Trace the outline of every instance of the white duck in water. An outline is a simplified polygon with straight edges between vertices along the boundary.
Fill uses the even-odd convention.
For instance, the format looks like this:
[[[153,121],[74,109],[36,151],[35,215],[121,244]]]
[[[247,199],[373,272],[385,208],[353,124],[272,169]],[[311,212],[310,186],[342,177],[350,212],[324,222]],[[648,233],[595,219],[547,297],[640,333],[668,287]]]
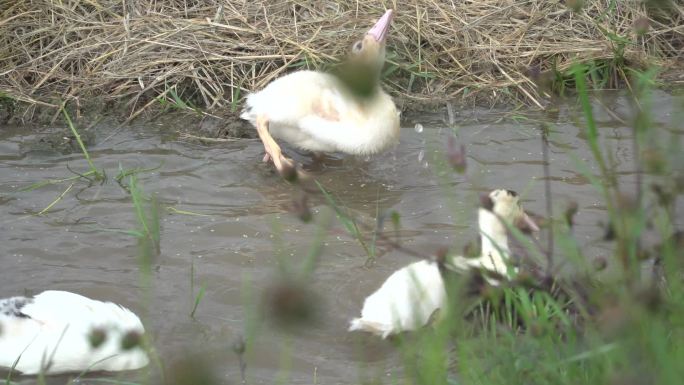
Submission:
[[[414,330],[426,325],[435,311],[444,307],[447,298],[443,280],[437,262],[423,260],[408,265],[393,273],[376,292],[367,297],[364,303],[360,318],[353,319],[350,324],[349,331],[361,330],[379,335],[383,338],[404,331]],[[447,262],[459,269],[466,270],[472,267],[490,270],[506,276],[508,272],[507,262],[510,257],[507,228],[503,221],[513,224],[522,221],[533,230],[538,231],[538,227],[523,210],[519,202],[519,197],[514,191],[498,189],[491,192],[478,211],[478,220],[481,242],[481,255],[477,258],[454,257]]]
[[[380,76],[385,57],[385,43],[394,12],[389,9],[362,39],[353,44],[346,72],[336,74],[314,71],[298,71],[276,79],[260,91],[248,96],[241,118],[250,121],[256,128],[265,149],[264,161],[271,159],[279,172],[283,173],[284,164],[293,165],[291,161],[283,156],[280,148],[273,137],[281,139],[300,149],[315,152],[340,152],[356,155],[368,155],[380,152],[397,142],[399,134],[399,115],[391,97],[380,87]]]
[[[43,370],[49,374],[90,370],[116,371],[137,369],[146,366],[150,360],[140,344],[144,329],[140,319],[129,310],[113,303],[93,300],[77,294],[63,291],[46,291],[32,297],[16,297],[0,300],[0,368],[11,368],[24,374],[36,374]]]

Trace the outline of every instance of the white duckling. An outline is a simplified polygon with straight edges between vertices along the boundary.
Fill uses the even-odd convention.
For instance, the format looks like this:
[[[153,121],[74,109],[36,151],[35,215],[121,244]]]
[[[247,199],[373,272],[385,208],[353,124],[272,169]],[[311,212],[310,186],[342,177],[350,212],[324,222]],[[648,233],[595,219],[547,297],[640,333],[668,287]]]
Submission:
[[[426,325],[436,310],[441,309],[446,305],[447,296],[438,264],[433,261],[422,260],[411,264],[396,271],[388,278],[378,290],[366,298],[361,313],[361,317],[353,319],[350,324],[349,331],[359,330],[373,333],[384,338],[400,332],[414,330]],[[458,269],[483,268],[507,276],[509,255],[507,226],[502,221],[512,224],[523,221],[532,229],[538,232],[538,228],[521,207],[517,193],[510,190],[497,189],[493,191],[483,200],[482,205],[478,210],[478,220],[482,250],[479,258],[452,257],[448,262]]]
[[[16,297],[0,300],[0,368],[11,368],[24,374],[36,374],[42,371],[49,374],[90,370],[116,371],[137,369],[146,366],[149,360],[145,350],[137,343],[145,331],[139,318],[129,310],[114,303],[93,300],[80,295],[64,291],[46,291],[32,297]]]
[[[283,164],[293,165],[291,161],[283,156],[280,147],[272,137],[281,139],[300,149],[315,152],[341,152],[354,155],[368,155],[380,152],[397,142],[399,134],[399,115],[391,97],[380,87],[380,76],[385,57],[385,43],[393,15],[393,10],[388,10],[363,38],[354,43],[345,70],[336,74],[308,70],[295,72],[277,79],[269,84],[262,90],[248,96],[241,117],[255,126],[265,149],[264,161],[271,159],[279,172],[283,172]]]

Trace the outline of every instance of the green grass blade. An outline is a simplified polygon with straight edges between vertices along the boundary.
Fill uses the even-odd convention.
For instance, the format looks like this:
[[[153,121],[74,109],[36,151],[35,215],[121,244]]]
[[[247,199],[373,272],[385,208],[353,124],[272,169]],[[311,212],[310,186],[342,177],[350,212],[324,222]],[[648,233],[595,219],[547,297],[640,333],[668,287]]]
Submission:
[[[90,171],[94,173],[98,180],[101,176],[91,159],[89,154],[83,142],[79,133],[75,127],[66,109],[62,105],[61,110],[70,129],[72,133],[75,137],[84,156],[90,168]]]
[[[197,295],[195,298],[194,304],[192,309],[190,313],[190,318],[194,318],[197,309],[201,301],[205,294],[205,286],[201,286]]]

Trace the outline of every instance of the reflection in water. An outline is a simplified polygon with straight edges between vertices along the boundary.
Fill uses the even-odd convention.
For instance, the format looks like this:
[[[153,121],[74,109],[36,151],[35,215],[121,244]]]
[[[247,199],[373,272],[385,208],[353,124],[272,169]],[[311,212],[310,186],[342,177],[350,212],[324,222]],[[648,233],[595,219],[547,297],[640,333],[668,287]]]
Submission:
[[[0,134],[0,249],[3,265],[0,271],[0,297],[52,288],[74,291],[92,297],[125,304],[143,316],[165,363],[180,362],[188,352],[200,351],[221,368],[218,376],[237,382],[240,376],[237,357],[229,347],[236,337],[247,332],[251,300],[274,283],[279,259],[302,263],[316,234],[316,224],[305,224],[288,212],[298,192],[261,163],[262,147],[258,141],[247,140],[209,146],[170,140],[145,127],[118,131],[106,142],[90,148],[94,163],[111,177],[103,184],[77,185],[44,216],[33,216],[63,192],[67,185],[59,184],[19,193],[15,190],[38,181],[72,176],[67,169],[84,170],[87,163],[78,155],[27,152],[19,145],[32,137],[25,129],[4,129]],[[429,254],[443,245],[458,244],[458,249],[475,235],[475,194],[499,186],[521,191],[525,207],[542,214],[544,205],[540,145],[535,120],[512,121],[485,111],[462,111],[473,116],[454,129],[446,127],[440,114],[416,116],[405,120],[399,147],[371,159],[329,157],[316,161],[288,150],[359,220],[372,225],[377,215],[393,209],[401,214],[402,231],[398,234],[404,245]],[[365,269],[365,251],[346,234],[343,226],[336,222],[325,240],[325,247],[314,278],[313,289],[321,297],[320,322],[291,336],[273,328],[259,328],[255,348],[246,353],[248,375],[253,383],[272,383],[274,376],[289,376],[291,383],[311,383],[315,375],[320,383],[358,383],[359,378],[393,378],[400,375],[400,359],[390,343],[346,333],[347,321],[357,314],[364,298],[375,290],[393,270],[415,260],[397,251],[381,254],[374,266]],[[577,238],[592,244],[588,256],[603,254],[605,246],[599,241],[605,211],[595,190],[577,168],[584,161],[591,172],[597,173],[574,113],[564,107],[552,125],[550,178],[557,207],[574,200],[580,203],[575,228]],[[141,287],[135,240],[127,235],[102,229],[132,230],[137,225],[129,194],[112,179],[120,167],[127,168],[159,168],[139,176],[142,187],[162,203],[162,254],[152,272],[151,288]],[[601,133],[625,189],[634,183],[630,145],[630,107],[624,98],[607,94],[596,107]],[[468,151],[468,176],[438,171],[449,134],[454,130]],[[673,127],[673,100],[661,92],[654,113],[658,127]],[[189,318],[199,287],[207,288],[194,319]],[[315,218],[324,209],[322,196],[310,201]],[[291,371],[282,372],[282,352],[291,353]],[[102,125],[98,137],[110,136],[109,127]],[[152,296],[149,308],[143,299],[148,289]],[[683,133],[670,130],[677,138]]]

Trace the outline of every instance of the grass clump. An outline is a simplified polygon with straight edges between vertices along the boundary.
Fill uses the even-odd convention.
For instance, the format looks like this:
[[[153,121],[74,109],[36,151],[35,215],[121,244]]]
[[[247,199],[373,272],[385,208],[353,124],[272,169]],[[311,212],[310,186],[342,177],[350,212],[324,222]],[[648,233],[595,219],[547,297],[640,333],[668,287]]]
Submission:
[[[420,0],[410,5],[386,4],[375,1],[324,1],[305,3],[290,0],[248,2],[231,0],[218,3],[174,0],[161,3],[149,0],[126,2],[107,0],[88,2],[72,0],[57,2],[20,0],[4,4],[0,11],[0,94],[29,105],[59,109],[59,99],[80,106],[80,101],[95,96],[117,101],[126,108],[131,119],[150,107],[190,110],[236,109],[242,96],[291,70],[320,67],[343,56],[351,42],[366,30],[387,6],[398,11],[390,34],[386,85],[395,95],[426,102],[438,98],[478,98],[492,102],[516,100],[541,107],[544,95],[534,87],[536,73],[555,80],[557,89],[570,85],[569,70],[573,62],[595,63],[594,86],[613,87],[625,76],[626,68],[640,68],[652,63],[677,68],[684,41],[682,2],[673,1],[621,1],[553,2],[538,0],[522,2]]]
[[[682,186],[670,181],[681,180],[681,171],[674,168],[677,158],[664,155],[650,164],[643,155],[662,147],[650,116],[650,91],[654,83],[655,71],[636,72],[630,81],[634,92],[633,148],[636,183],[628,187],[619,183],[600,137],[600,131],[589,102],[590,97],[585,80],[591,67],[576,64],[572,69],[578,89],[580,105],[586,126],[585,133],[600,174],[592,176],[585,164],[580,170],[603,195],[607,211],[606,240],[612,243],[612,253],[606,262],[615,268],[613,274],[599,279],[596,271],[586,270],[587,256],[582,255],[583,241],[574,238],[572,226],[577,207],[571,204],[562,216],[549,220],[549,230],[560,244],[557,249],[552,244],[545,250],[527,250],[521,255],[523,262],[520,277],[499,286],[491,286],[476,275],[469,280],[448,275],[447,286],[452,306],[443,323],[400,342],[401,349],[409,354],[410,380],[406,383],[469,384],[669,384],[683,377],[684,370],[680,364],[684,351],[679,341],[684,331],[684,298],[682,294],[682,233],[674,223],[674,203],[684,192]],[[572,263],[571,254],[578,258],[574,273],[558,273],[560,263]],[[660,241],[654,246],[645,246],[646,234],[655,230]],[[449,336],[453,344],[434,343],[434,335]],[[547,255],[547,261],[530,261],[526,254]],[[655,268],[645,269],[643,263],[653,263]],[[449,367],[436,365],[447,360]]]

